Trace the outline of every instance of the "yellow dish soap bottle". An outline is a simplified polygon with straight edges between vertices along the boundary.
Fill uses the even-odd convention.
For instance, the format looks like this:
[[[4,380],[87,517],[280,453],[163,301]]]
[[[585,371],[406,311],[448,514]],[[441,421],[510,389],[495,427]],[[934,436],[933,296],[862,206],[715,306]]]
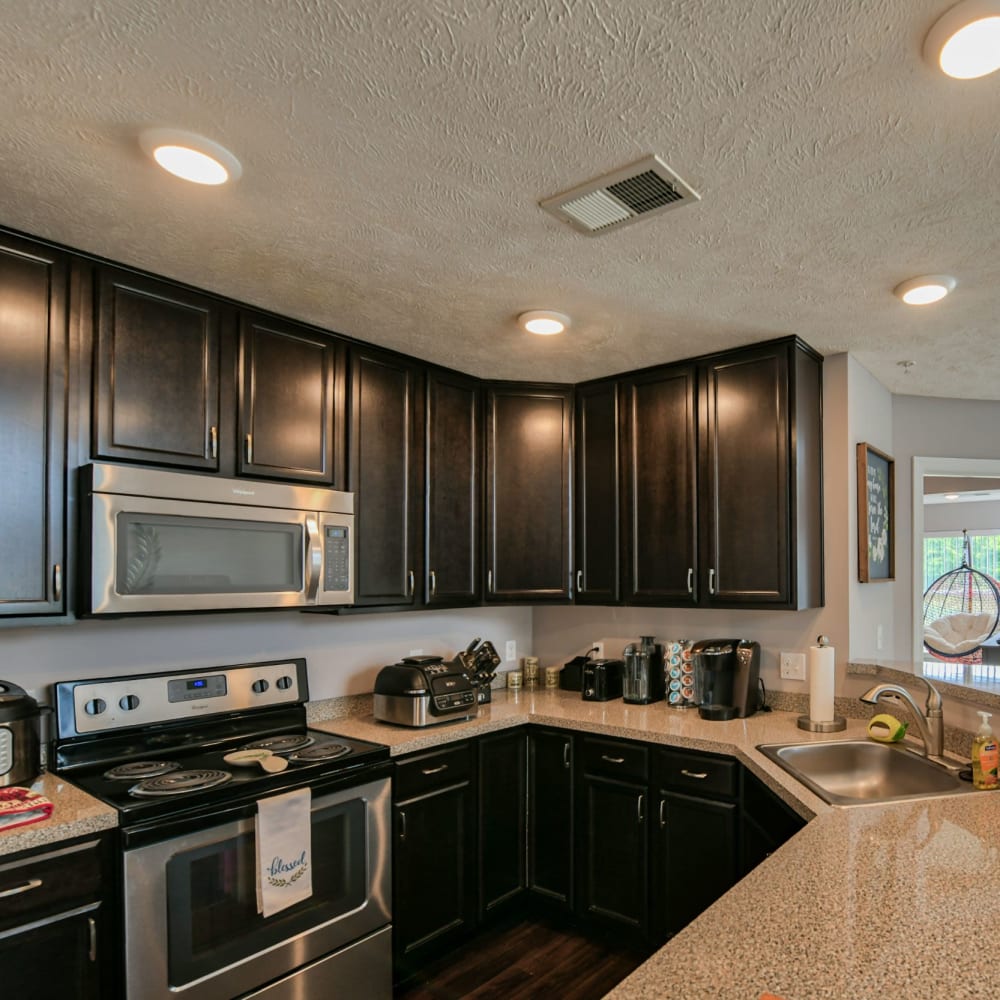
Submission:
[[[997,771],[1000,767],[1000,748],[989,724],[991,714],[980,710],[977,714],[982,718],[982,723],[973,741],[971,752],[974,788],[981,790],[997,789],[1000,785],[1000,776]]]

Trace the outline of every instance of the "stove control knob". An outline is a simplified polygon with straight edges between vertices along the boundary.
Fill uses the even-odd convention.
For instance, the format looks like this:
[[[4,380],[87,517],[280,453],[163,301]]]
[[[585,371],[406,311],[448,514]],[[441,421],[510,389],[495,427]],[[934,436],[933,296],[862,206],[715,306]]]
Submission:
[[[140,701],[139,697],[133,694],[129,694],[122,697],[119,702],[120,707],[125,711],[131,711],[136,709],[139,705]]]
[[[254,693],[261,694],[267,691],[269,687],[268,681],[264,679],[258,679],[253,682],[251,686]]]
[[[290,688],[293,682],[291,677],[287,676],[281,676],[276,682],[277,687],[282,690],[286,690]]]
[[[94,698],[86,703],[84,707],[87,714],[93,716],[99,715],[105,711],[107,707],[106,702],[100,698]]]

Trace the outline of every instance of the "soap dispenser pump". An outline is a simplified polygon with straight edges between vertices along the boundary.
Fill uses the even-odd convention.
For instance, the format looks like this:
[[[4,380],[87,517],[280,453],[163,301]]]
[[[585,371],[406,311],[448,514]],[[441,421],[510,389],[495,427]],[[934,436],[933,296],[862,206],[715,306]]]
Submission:
[[[1000,776],[997,771],[1000,766],[1000,749],[989,723],[991,713],[979,711],[982,723],[973,741],[971,752],[974,788],[981,790],[988,790],[1000,787]]]

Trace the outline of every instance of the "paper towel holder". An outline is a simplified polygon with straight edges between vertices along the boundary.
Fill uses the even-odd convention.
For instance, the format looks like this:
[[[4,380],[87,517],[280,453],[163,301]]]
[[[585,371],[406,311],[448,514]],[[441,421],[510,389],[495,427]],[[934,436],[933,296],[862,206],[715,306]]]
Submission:
[[[835,715],[832,720],[818,721],[811,719],[808,713],[797,718],[797,727],[805,731],[823,733],[831,733],[846,730],[846,721],[844,717]],[[828,636],[820,635],[817,639],[817,646],[822,647],[830,646]]]

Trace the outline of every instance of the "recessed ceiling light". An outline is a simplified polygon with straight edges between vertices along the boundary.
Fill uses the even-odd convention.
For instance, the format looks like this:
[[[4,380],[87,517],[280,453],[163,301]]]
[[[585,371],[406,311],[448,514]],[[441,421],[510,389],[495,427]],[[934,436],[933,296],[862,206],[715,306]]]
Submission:
[[[925,59],[946,74],[956,79],[972,79],[990,74],[1000,68],[1000,0],[962,0],[943,15],[934,25],[926,37],[923,50]]]
[[[925,275],[910,279],[901,283],[894,288],[894,294],[907,304],[914,305],[925,305],[938,301],[946,296],[954,289],[956,282],[953,277],[946,275]]]
[[[559,312],[548,310],[531,310],[518,315],[518,322],[525,331],[541,335],[552,335],[561,333],[570,326],[571,321],[569,316]]]
[[[149,129],[140,134],[140,145],[163,169],[185,180],[204,185],[218,185],[237,180],[241,176],[242,170],[240,163],[232,153],[217,143],[193,133],[172,129]]]

